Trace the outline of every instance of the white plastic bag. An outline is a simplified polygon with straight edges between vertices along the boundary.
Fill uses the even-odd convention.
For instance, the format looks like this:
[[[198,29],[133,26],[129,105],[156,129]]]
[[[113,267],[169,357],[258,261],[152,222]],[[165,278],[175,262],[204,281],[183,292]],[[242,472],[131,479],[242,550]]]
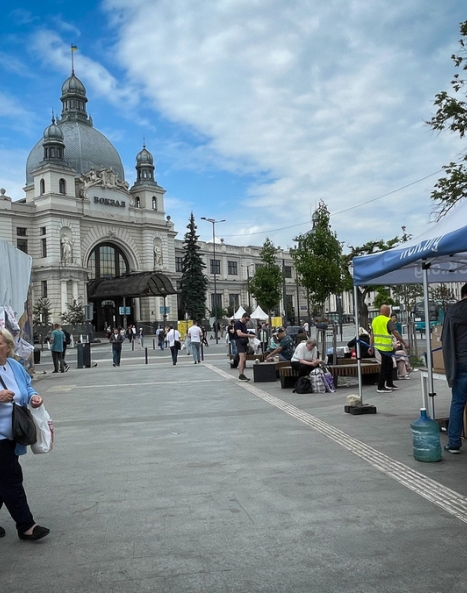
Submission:
[[[33,445],[31,445],[32,452],[36,454],[42,454],[50,452],[53,448],[54,440],[54,433],[53,424],[50,416],[43,405],[38,408],[34,408],[30,405],[28,405],[28,409],[30,410],[37,428],[37,442]]]

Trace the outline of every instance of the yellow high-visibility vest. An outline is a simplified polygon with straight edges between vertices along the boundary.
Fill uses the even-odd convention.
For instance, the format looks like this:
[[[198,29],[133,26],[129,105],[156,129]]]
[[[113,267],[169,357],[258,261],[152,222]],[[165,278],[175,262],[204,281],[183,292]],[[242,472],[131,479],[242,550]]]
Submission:
[[[388,323],[391,319],[388,316],[380,315],[373,319],[372,324],[372,331],[374,340],[372,345],[377,349],[381,351],[393,351],[392,335],[388,332],[387,327]]]

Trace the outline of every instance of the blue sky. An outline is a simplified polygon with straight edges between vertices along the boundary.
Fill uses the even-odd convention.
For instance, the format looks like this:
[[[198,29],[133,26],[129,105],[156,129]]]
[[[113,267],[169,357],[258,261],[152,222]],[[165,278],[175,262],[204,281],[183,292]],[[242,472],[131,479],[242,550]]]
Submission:
[[[190,212],[194,212],[202,240],[210,240],[212,225],[199,220],[203,216],[227,220],[216,226],[216,233],[228,243],[260,245],[268,235],[278,247],[289,247],[298,233],[308,230],[313,209],[324,199],[332,215],[331,223],[340,241],[354,245],[399,234],[402,226],[415,236],[426,227],[434,206],[429,197],[442,165],[457,159],[466,146],[455,135],[434,133],[424,122],[431,117],[435,93],[449,88],[454,70],[450,55],[459,48],[459,23],[467,17],[458,0],[303,0],[286,2],[274,0],[107,0],[103,2],[44,0],[40,3],[27,1],[3,7],[0,43],[0,184],[14,200],[23,197],[26,157],[49,123],[52,110],[61,113],[60,87],[71,71],[70,44],[76,44],[75,72],[87,88],[88,108],[96,128],[106,135],[120,152],[129,184],[135,180],[135,157],[144,142],[155,158],[157,182],[167,190],[165,206],[182,239]]]

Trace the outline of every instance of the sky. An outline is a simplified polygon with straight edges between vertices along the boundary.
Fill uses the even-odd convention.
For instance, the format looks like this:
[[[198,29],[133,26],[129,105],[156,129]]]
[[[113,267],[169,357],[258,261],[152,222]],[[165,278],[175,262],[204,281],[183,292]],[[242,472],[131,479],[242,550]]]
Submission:
[[[51,120],[52,111],[61,114],[61,85],[71,73],[70,44],[76,45],[75,73],[85,86],[94,127],[106,135],[120,153],[129,185],[135,181],[135,157],[144,144],[154,157],[156,181],[166,190],[165,208],[182,240],[191,211],[195,216],[201,240],[212,239],[212,225],[200,217],[226,221],[215,225],[216,239],[239,245],[261,245],[268,236],[278,248],[292,247],[298,234],[308,231],[313,210],[324,200],[331,214],[331,227],[345,248],[400,235],[403,225],[412,236],[420,235],[433,217],[434,203],[429,197],[443,166],[460,158],[466,144],[451,132],[436,133],[425,122],[433,115],[436,92],[448,90],[455,70],[450,54],[459,50],[459,23],[467,19],[467,11],[458,0],[260,0],[105,0],[101,2],[56,0],[2,2],[0,49],[0,185],[13,200],[24,198],[26,158]]]

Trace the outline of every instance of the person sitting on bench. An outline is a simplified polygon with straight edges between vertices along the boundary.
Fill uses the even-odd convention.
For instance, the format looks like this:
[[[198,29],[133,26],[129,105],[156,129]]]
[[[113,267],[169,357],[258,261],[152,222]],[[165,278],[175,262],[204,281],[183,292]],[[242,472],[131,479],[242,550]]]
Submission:
[[[323,362],[318,356],[315,339],[308,339],[307,341],[299,344],[294,351],[291,361],[291,365],[294,370],[298,371],[299,377],[306,376],[316,367]]]

